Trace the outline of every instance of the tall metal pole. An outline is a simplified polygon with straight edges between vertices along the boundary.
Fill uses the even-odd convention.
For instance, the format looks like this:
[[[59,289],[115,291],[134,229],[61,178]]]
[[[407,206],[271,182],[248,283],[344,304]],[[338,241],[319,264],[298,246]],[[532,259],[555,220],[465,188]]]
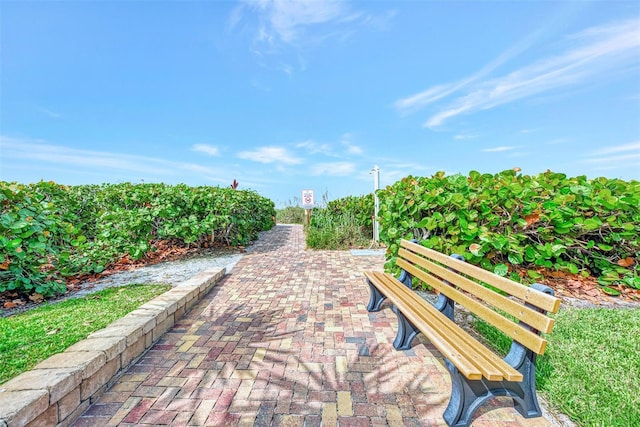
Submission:
[[[374,210],[373,233],[373,244],[377,245],[379,241],[379,227],[378,220],[379,204],[379,200],[377,195],[377,191],[379,188],[379,173],[380,169],[376,164],[372,170],[374,177]]]

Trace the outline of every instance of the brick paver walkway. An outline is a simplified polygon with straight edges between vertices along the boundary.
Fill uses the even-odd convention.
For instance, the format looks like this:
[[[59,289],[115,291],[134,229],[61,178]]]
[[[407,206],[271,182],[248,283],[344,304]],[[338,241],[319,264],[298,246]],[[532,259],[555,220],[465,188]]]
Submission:
[[[306,251],[302,227],[280,225],[261,236],[234,268],[213,290],[165,335],[76,421],[75,426],[118,425],[307,426],[440,426],[450,390],[450,381],[441,356],[431,345],[421,341],[408,351],[400,352],[393,349],[392,344],[397,326],[395,315],[387,308],[377,313],[367,313],[368,290],[361,272],[368,269],[382,269],[383,256],[353,256],[347,251]],[[509,399],[498,400],[478,413],[473,426],[548,426],[552,423],[544,418],[525,420],[513,409]]]

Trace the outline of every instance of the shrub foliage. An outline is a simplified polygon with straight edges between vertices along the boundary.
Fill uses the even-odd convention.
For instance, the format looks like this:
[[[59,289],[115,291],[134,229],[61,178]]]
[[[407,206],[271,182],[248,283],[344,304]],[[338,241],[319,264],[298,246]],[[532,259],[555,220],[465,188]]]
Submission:
[[[214,187],[191,187],[184,185],[146,184],[114,184],[75,186],[65,186],[50,182],[25,185],[0,181],[0,292],[10,290],[25,294],[36,292],[48,296],[66,291],[64,278],[80,274],[100,273],[110,264],[127,254],[135,260],[154,250],[153,241],[168,240],[176,244],[199,247],[219,243],[234,245],[243,245],[256,238],[258,232],[273,227],[275,211],[273,202],[251,191]]]
[[[316,249],[344,249],[366,247],[371,241],[373,227],[372,223],[374,208],[373,194],[362,196],[352,196],[328,202],[325,208],[313,208],[310,223],[306,230],[306,242],[308,247]]]
[[[391,267],[398,251],[398,243],[401,238],[420,240],[426,246],[445,253],[459,253],[470,262],[503,276],[508,275],[517,280],[521,279],[509,265],[526,267],[528,271],[525,281],[539,279],[538,267],[596,276],[606,292],[617,293],[609,286],[616,283],[640,289],[640,280],[637,269],[640,252],[640,182],[606,178],[588,179],[584,176],[569,178],[565,174],[548,172],[533,176],[521,175],[511,169],[494,175],[471,171],[468,176],[458,175],[446,176],[442,171],[429,178],[409,176],[380,191],[380,239],[389,246],[387,266]]]

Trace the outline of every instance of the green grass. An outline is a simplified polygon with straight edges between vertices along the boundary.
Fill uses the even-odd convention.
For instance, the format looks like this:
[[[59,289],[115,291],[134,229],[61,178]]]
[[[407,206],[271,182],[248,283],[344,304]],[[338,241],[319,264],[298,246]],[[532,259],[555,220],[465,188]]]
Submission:
[[[330,215],[321,210],[315,211],[310,226],[306,227],[306,243],[309,248],[316,249],[341,250],[366,247],[371,243],[372,234],[365,234],[364,228],[358,224],[357,220],[353,215],[347,214],[336,217]]]
[[[288,206],[282,209],[276,209],[276,222],[280,224],[304,224],[306,221],[306,211],[302,207],[294,206]]]
[[[148,301],[170,289],[170,285],[130,285],[122,287],[109,288],[81,298],[69,299],[58,303],[45,305],[24,313],[5,318],[0,318],[0,384],[30,369],[50,356],[61,352],[75,343],[87,337],[90,333],[103,328]]]
[[[640,309],[562,308],[555,317],[556,321],[554,332],[547,337],[549,342],[545,355],[537,359],[537,387],[552,406],[583,427],[598,426],[626,427],[637,426],[640,419]],[[489,342],[502,352],[508,351],[509,341],[501,333],[479,320],[475,326]]]

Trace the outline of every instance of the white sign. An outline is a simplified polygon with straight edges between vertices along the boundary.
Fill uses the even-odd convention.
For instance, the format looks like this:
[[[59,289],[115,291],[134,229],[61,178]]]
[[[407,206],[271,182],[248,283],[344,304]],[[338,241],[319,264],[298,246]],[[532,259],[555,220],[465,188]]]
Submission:
[[[302,207],[306,209],[311,209],[314,205],[314,191],[312,190],[302,190]]]

